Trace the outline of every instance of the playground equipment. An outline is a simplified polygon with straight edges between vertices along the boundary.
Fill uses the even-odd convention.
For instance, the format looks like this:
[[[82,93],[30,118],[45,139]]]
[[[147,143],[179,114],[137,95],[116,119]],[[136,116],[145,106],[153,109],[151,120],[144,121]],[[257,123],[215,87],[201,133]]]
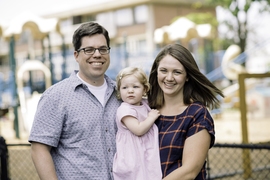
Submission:
[[[242,66],[241,65],[234,62],[235,58],[240,55],[241,51],[239,46],[234,44],[228,47],[223,57],[221,67],[223,73],[226,78],[230,80],[237,80],[238,78],[238,74],[247,72],[246,71],[246,69]],[[232,104],[229,106],[239,108],[239,96],[238,91],[239,87],[238,83],[236,83],[228,87],[223,90],[225,96],[224,101],[224,103],[228,103]]]
[[[23,123],[24,127],[28,132],[29,133],[31,129],[38,102],[41,96],[41,94],[35,91],[29,97],[25,95],[24,86],[23,81],[24,73],[30,71],[41,71],[44,73],[45,77],[45,85],[46,89],[50,87],[51,85],[51,73],[48,67],[38,60],[26,60],[18,70],[17,75],[17,88],[22,116]]]
[[[238,74],[247,72],[246,71],[246,70],[242,65],[238,64],[233,61],[236,57],[240,55],[241,51],[239,46],[234,44],[228,47],[223,57],[222,61],[222,65],[221,65],[224,76],[230,80],[237,80],[238,78]]]
[[[258,100],[257,96],[253,97],[253,101],[246,101],[247,95],[246,91],[255,87],[258,83],[258,79],[270,77],[270,73],[265,73],[261,74],[257,73],[253,74],[252,73],[248,73],[244,67],[234,62],[235,58],[240,55],[240,47],[236,45],[231,45],[226,51],[223,57],[222,62],[222,69],[223,73],[227,79],[232,80],[232,81],[237,80],[238,82],[224,89],[223,90],[225,96],[224,100],[225,104],[229,102],[233,104],[231,107],[235,107],[239,108],[241,115],[241,121],[242,143],[247,145],[249,142],[248,134],[248,130],[247,113],[254,110],[256,104],[253,103]],[[251,177],[252,171],[250,153],[248,149],[243,149],[242,155],[243,163],[244,175],[244,179],[248,179]],[[263,105],[266,106],[266,104]]]

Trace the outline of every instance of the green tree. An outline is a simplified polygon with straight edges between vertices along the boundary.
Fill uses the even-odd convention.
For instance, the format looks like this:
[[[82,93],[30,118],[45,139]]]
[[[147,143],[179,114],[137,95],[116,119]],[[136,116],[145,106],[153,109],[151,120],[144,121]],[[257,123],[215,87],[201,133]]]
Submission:
[[[248,16],[251,11],[251,7],[256,3],[258,5],[260,14],[261,13],[265,12],[269,12],[270,8],[270,0],[205,0],[209,3],[216,6],[221,6],[228,14],[228,18],[226,14],[227,19],[220,23],[226,26],[229,32],[227,34],[226,38],[224,42],[236,44],[240,46],[242,52],[244,52],[247,44],[247,40],[249,33],[253,32],[254,27],[250,27],[249,25]]]

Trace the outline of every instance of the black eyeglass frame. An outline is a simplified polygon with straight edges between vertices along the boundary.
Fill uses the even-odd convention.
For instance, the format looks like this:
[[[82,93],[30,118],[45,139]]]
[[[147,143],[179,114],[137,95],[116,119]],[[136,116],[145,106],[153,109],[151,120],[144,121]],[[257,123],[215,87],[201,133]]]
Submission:
[[[84,54],[89,55],[93,55],[96,51],[97,49],[98,51],[101,55],[105,55],[110,53],[110,49],[112,48],[108,47],[102,47],[98,48],[90,47],[84,47],[86,48],[81,48],[76,51],[79,52],[83,50],[84,52]],[[88,48],[94,49],[93,53],[86,53],[86,51],[84,50],[88,49],[90,49]],[[105,53],[101,53],[100,49],[101,51],[101,49],[105,49],[109,52]]]

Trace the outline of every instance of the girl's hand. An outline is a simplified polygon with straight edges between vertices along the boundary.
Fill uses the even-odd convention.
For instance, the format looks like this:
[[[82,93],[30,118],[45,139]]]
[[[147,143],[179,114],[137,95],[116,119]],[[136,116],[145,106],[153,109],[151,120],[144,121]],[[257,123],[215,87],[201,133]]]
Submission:
[[[160,116],[160,112],[156,109],[152,109],[148,114],[148,117],[154,120],[155,120]]]

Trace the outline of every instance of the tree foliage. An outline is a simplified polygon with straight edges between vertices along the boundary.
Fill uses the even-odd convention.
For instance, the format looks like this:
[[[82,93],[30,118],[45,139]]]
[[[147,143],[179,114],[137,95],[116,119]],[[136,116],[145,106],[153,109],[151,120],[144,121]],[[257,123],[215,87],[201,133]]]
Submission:
[[[248,14],[250,13],[252,5],[256,3],[259,4],[259,11],[260,13],[265,12],[269,12],[270,8],[270,0],[206,0],[208,3],[213,4],[217,6],[221,6],[225,10],[228,15],[228,17],[222,22],[221,23],[226,26],[228,30],[231,33],[227,33],[226,39],[230,42],[236,44],[240,46],[242,52],[244,52],[246,47],[247,39],[248,36],[251,31],[248,20]]]
[[[190,13],[185,16],[183,17],[185,17],[193,22],[197,24],[210,24],[214,27],[217,27],[218,26],[218,22],[215,16],[211,13]],[[171,23],[172,23],[182,16],[176,16],[176,17],[172,19]]]

